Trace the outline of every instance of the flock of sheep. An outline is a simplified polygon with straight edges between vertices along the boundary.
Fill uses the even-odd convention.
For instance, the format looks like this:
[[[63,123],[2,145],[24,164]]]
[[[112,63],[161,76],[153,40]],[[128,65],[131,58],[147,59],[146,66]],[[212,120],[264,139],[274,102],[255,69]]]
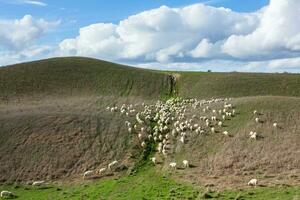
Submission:
[[[166,158],[170,154],[171,146],[171,142],[177,141],[180,143],[185,144],[189,136],[193,134],[199,135],[221,133],[226,136],[230,136],[230,134],[223,124],[229,119],[237,116],[235,108],[228,98],[224,98],[205,100],[173,98],[165,102],[159,101],[152,105],[146,105],[145,103],[132,105],[133,104],[127,105],[123,104],[119,109],[117,106],[111,107],[107,107],[106,110],[113,113],[119,113],[130,118],[132,121],[125,121],[125,125],[129,133],[136,134],[142,149],[146,149],[147,146],[154,143],[157,148],[157,153]],[[118,165],[118,161],[116,159],[106,167],[96,170],[88,170],[83,173],[83,179],[92,176],[96,174],[101,175],[108,170],[111,171]],[[6,191],[2,191],[0,195],[2,198],[14,196],[12,192]],[[258,136],[257,132],[252,131],[248,134],[250,139],[256,140]],[[255,122],[259,123],[263,122],[260,120],[258,110],[254,110]],[[249,186],[255,186],[259,183],[257,179],[251,179],[248,183]],[[172,161],[169,165],[170,169],[175,170],[177,169],[177,163]],[[190,164],[188,160],[182,160],[183,168],[189,168]],[[42,181],[36,181],[31,185],[36,186],[40,186],[46,182]],[[155,157],[151,157],[150,160],[155,166],[159,160]],[[273,128],[278,128],[278,123],[277,122],[273,123]]]
[[[126,121],[125,124],[129,133],[136,134],[140,142],[141,148],[146,149],[149,144],[154,143],[157,148],[158,154],[162,154],[163,158],[168,156],[172,147],[171,142],[177,141],[183,144],[185,144],[189,136],[193,134],[199,135],[221,133],[226,136],[230,136],[229,132],[224,125],[228,119],[238,116],[234,106],[233,105],[230,98],[224,98],[205,100],[173,98],[171,98],[165,102],[159,101],[152,105],[145,105],[144,103],[140,105],[127,105],[123,104],[120,108],[116,107],[106,107],[107,111],[114,112],[120,112],[121,115],[131,117],[135,116],[134,121]],[[262,123],[258,113],[255,109],[253,112],[256,123]],[[251,131],[248,138],[256,140],[258,135],[256,131]],[[249,186],[256,186],[259,180],[255,179],[251,179],[248,183]],[[183,168],[188,168],[190,165],[188,160],[182,160]],[[177,163],[172,161],[169,165],[170,169],[177,169]],[[151,157],[150,160],[156,166],[158,158],[156,157]],[[272,127],[277,128],[278,124],[275,122]]]

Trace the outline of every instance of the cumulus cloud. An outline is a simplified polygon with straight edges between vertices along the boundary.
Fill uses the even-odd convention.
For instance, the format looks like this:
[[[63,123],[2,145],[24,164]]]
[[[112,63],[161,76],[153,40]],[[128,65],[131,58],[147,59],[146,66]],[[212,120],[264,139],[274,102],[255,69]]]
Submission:
[[[249,34],[245,35],[240,35],[234,34],[227,39],[222,48],[223,52],[237,58],[263,59],[276,58],[288,57],[296,54],[300,55],[300,20],[299,16],[300,10],[300,0],[271,0],[269,6],[265,8],[260,19],[260,23],[256,30]]]
[[[166,6],[140,13],[129,17],[123,20],[118,24],[96,24],[80,29],[79,35],[75,38],[67,39],[60,44],[60,49],[68,54],[94,56],[101,58],[107,58],[117,60],[137,60],[167,62],[171,62],[175,59],[184,59],[191,54],[191,52],[204,38],[212,42],[217,42],[225,39],[233,34],[245,34],[250,33],[255,30],[258,24],[258,15],[255,13],[237,13],[225,8],[216,8],[200,4],[193,5],[181,8],[170,8]],[[192,55],[197,56],[196,49]],[[114,49],[110,45],[115,45]]]
[[[51,28],[58,25],[60,23],[58,22],[49,22],[43,19],[36,19],[34,18],[30,15],[25,15],[23,18],[14,20],[0,20],[0,47],[10,50],[21,50],[26,48],[30,46],[31,45]]]
[[[215,71],[231,71],[235,69],[241,71],[253,70],[254,71],[281,70],[285,69],[292,70],[300,69],[298,62],[300,62],[300,20],[298,16],[300,12],[300,0],[270,0],[269,5],[254,12],[248,13],[239,13],[226,8],[218,8],[200,3],[178,8],[172,8],[164,6],[132,15],[116,24],[110,23],[98,23],[80,28],[78,36],[62,40],[52,55],[69,56],[86,56],[124,63],[149,67],[153,65],[162,69],[185,69],[189,70],[198,68],[200,70],[211,68]],[[29,56],[29,52],[33,52],[35,42],[58,22],[49,22],[42,19],[35,19],[28,14],[21,19],[8,21],[0,20],[0,50],[4,49],[10,52],[17,52],[24,57]],[[35,49],[41,55],[48,55],[52,48],[48,48],[44,47]],[[14,54],[8,53],[4,58]]]
[[[300,1],[296,0],[271,0],[269,5],[253,13],[240,13],[224,8],[218,8],[202,4],[196,4],[180,8],[172,8],[165,6],[156,9],[145,11],[129,17],[121,21],[117,24],[106,24],[100,23],[81,28],[77,37],[67,39],[61,42],[60,49],[62,55],[81,55],[116,61],[141,63],[148,66],[149,63],[161,63],[165,66],[181,63],[195,63],[208,66],[207,63],[230,63],[237,67],[240,64],[244,64],[245,68],[260,64],[267,64],[268,67],[274,69],[274,66],[284,65],[289,66],[297,66],[297,58],[300,57],[300,19],[298,16],[300,12]],[[280,59],[286,59],[286,61],[275,61]]]
[[[47,45],[43,45],[37,44],[37,41],[45,35],[48,31],[57,26],[60,22],[58,21],[54,22],[50,22],[43,19],[37,19],[29,15],[25,15],[22,19],[8,20],[4,20],[0,19],[0,53],[1,57],[0,61],[0,65],[10,64],[36,58],[43,57],[50,53],[52,48]]]

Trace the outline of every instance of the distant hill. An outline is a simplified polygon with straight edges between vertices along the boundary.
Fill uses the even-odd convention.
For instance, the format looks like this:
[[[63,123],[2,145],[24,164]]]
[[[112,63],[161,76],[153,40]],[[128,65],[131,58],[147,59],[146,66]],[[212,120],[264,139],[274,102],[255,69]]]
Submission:
[[[47,96],[68,96],[91,95],[95,96],[104,95],[130,96],[159,97],[169,95],[170,86],[169,77],[165,74],[153,71],[140,69],[89,58],[75,57],[68,57],[64,58],[55,58],[14,65],[0,68],[0,99],[19,98],[23,96],[36,96],[40,97]]]
[[[130,96],[139,96],[145,98],[160,98],[175,95],[186,97],[208,98],[213,97],[228,97],[261,96],[269,95],[276,96],[289,96],[300,97],[300,74],[233,73],[192,72],[166,72],[141,69],[117,64],[95,59],[79,57],[66,57],[64,58],[55,58],[25,63],[4,67],[0,67],[0,100],[8,100],[13,98],[32,97],[36,97],[41,98],[51,96],[59,97],[88,95],[89,96],[114,95],[123,97]],[[175,76],[177,81],[172,81],[171,75]]]

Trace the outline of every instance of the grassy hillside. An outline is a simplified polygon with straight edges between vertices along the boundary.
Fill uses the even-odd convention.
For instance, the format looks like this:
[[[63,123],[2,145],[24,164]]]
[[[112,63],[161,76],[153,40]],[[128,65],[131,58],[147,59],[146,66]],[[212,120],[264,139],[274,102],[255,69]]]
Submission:
[[[64,96],[93,95],[142,96],[147,98],[152,97],[159,97],[169,95],[170,89],[170,83],[167,75],[157,72],[130,67],[94,59],[75,57],[69,57],[65,58],[56,58],[14,65],[0,68],[0,99],[6,100],[12,98],[19,98],[31,96],[43,97],[48,96]]]
[[[179,74],[178,83],[178,92],[179,96],[188,97],[208,98],[213,97],[233,97],[256,96],[291,96],[300,97],[300,74],[277,74],[255,73],[219,73],[197,72],[182,72],[176,74]]]
[[[300,74],[260,74],[242,73],[162,72],[138,69],[88,58],[54,58],[50,59],[0,68],[0,180],[3,184],[0,189],[10,189],[22,198],[41,199],[93,199],[97,198],[106,199],[203,199],[207,185],[214,191],[208,194],[215,199],[274,199],[274,196],[280,199],[289,199],[298,198],[300,182],[300,128]],[[108,112],[106,106],[120,106],[124,104],[139,104],[134,107],[138,110],[141,103],[152,104],[157,100],[168,98],[173,95],[202,99],[213,97],[237,97],[232,100],[237,113],[235,117],[225,122],[222,128],[217,127],[217,134],[196,135],[192,133],[184,145],[174,138],[171,143],[171,155],[165,158],[153,151],[150,155],[155,155],[161,163],[154,167],[149,164],[149,158],[140,163],[142,149],[136,134],[130,134],[124,124],[125,120],[134,121],[136,116],[127,117],[119,112]],[[102,168],[116,158],[121,166],[113,173],[83,182],[82,173],[87,170]],[[186,170],[179,169],[171,173],[167,165],[174,161],[180,164],[183,159],[188,159],[193,167]],[[24,185],[27,181],[45,180],[54,185],[49,188],[37,189]],[[259,179],[260,188],[252,189],[245,189],[246,183],[254,177]],[[249,133],[252,129],[261,135],[257,141],[249,141]],[[253,110],[258,110],[263,123],[254,123]],[[202,109],[188,111],[187,116],[203,115]],[[281,128],[274,130],[272,126],[272,122],[278,122]],[[60,181],[64,183],[75,181],[74,185],[59,185]],[[217,103],[213,109],[220,109],[224,103]],[[232,135],[228,138],[221,133],[226,130]],[[6,185],[16,181],[22,186]],[[176,78],[176,82],[172,81],[171,74]],[[138,172],[131,174],[138,167]]]

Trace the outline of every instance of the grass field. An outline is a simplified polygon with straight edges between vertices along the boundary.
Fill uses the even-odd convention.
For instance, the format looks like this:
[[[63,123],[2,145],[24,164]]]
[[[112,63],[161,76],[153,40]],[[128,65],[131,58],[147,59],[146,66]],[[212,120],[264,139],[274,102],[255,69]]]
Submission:
[[[0,186],[0,190],[6,190],[13,191],[20,199],[33,200],[57,200],[64,199],[77,200],[82,199],[113,200],[117,199],[128,200],[139,200],[146,199],[151,200],[178,199],[225,199],[245,199],[268,200],[272,200],[276,199],[281,200],[296,200],[300,198],[300,188],[294,187],[272,187],[264,188],[260,187],[256,188],[248,188],[236,190],[227,190],[221,191],[205,188],[197,187],[176,182],[171,179],[169,174],[163,174],[154,170],[153,168],[148,168],[141,170],[136,176],[126,176],[121,178],[107,179],[82,184],[62,185],[51,185],[39,188],[34,188],[31,186],[13,185],[4,187]]]

